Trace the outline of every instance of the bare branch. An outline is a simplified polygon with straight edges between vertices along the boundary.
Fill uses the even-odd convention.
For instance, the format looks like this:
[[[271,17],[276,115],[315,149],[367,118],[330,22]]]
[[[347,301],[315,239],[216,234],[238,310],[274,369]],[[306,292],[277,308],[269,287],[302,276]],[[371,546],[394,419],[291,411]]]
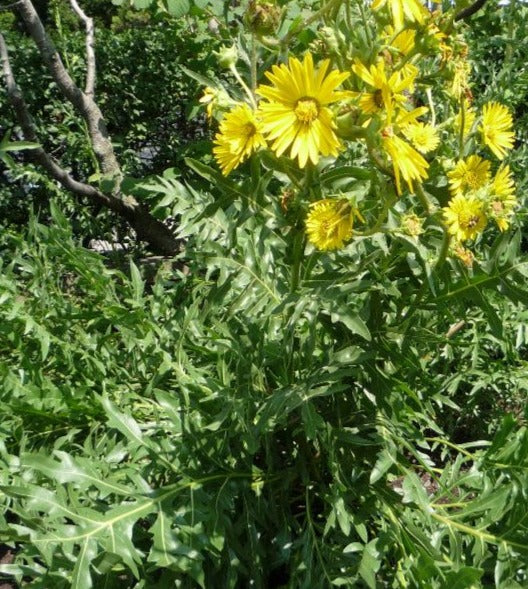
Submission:
[[[29,151],[30,156],[47,171],[49,175],[57,181],[66,189],[78,197],[85,197],[97,204],[103,205],[125,218],[135,230],[139,239],[147,241],[155,251],[167,255],[172,255],[179,251],[179,242],[165,225],[153,217],[145,207],[131,199],[120,199],[115,196],[105,194],[94,187],[76,180],[51,156],[42,147]],[[21,91],[18,86],[12,70],[7,47],[3,36],[0,32],[0,63],[6,85],[8,98],[14,109],[26,140],[38,143],[38,138],[35,126]]]
[[[474,14],[484,6],[487,0],[476,0],[475,2],[466,8],[457,13],[454,20],[457,22],[461,20],[465,20]]]
[[[93,149],[102,169],[103,173],[117,178],[121,177],[120,167],[117,161],[102,113],[92,97],[84,92],[76,85],[63,63],[54,45],[48,36],[31,0],[20,0],[18,10],[30,34],[36,43],[42,58],[55,82],[62,93],[72,104],[86,121]]]
[[[8,10],[15,7],[19,4],[21,0],[19,0],[7,5],[0,5],[0,11],[7,10]]]
[[[84,23],[86,31],[86,38],[85,42],[86,48],[86,80],[85,91],[86,95],[93,98],[95,89],[96,69],[96,61],[94,48],[95,44],[95,36],[94,23],[92,18],[88,17],[79,5],[76,0],[70,0],[70,3],[73,10]]]

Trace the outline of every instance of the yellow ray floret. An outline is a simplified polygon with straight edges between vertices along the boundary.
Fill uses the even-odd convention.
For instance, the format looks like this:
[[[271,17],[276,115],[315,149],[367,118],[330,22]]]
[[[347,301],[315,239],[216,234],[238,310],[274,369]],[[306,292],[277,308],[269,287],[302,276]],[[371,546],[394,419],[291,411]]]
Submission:
[[[350,74],[337,71],[328,72],[330,61],[325,59],[318,69],[314,68],[313,60],[311,54],[307,52],[302,63],[297,58],[290,58],[288,65],[273,66],[271,73],[267,71],[266,76],[272,85],[261,85],[256,92],[268,101],[261,104],[259,110],[263,129],[267,139],[273,142],[271,148],[280,156],[289,148],[291,159],[298,158],[300,168],[305,167],[308,161],[317,164],[320,156],[337,156],[340,144],[335,132],[334,116],[327,105],[344,98],[348,94],[335,90]]]
[[[402,105],[408,100],[402,92],[411,88],[418,72],[417,68],[413,66],[411,70],[407,70],[403,75],[401,70],[393,73],[387,77],[384,60],[381,60],[368,68],[357,59],[352,68],[353,72],[375,90],[372,92],[364,92],[360,94],[359,106],[365,114],[373,114],[385,110],[387,113],[388,124],[390,124],[393,111],[396,105]]]
[[[401,195],[401,176],[405,180],[411,192],[413,191],[413,182],[427,178],[427,170],[429,165],[423,157],[405,141],[392,133],[391,129],[386,129],[382,134],[382,144],[383,148],[392,161],[397,192]]]
[[[448,172],[449,183],[451,191],[455,195],[477,190],[485,185],[490,179],[490,162],[477,155],[472,155],[464,160],[460,160],[456,165],[454,169]]]
[[[428,13],[424,6],[417,0],[374,0],[372,3],[372,8],[375,12],[387,4],[396,30],[403,29],[404,21],[406,19],[411,22],[423,23]]]
[[[505,231],[509,226],[510,219],[517,204],[517,200],[515,194],[515,183],[508,165],[499,168],[491,184],[492,199],[490,205],[490,215],[495,221],[501,231]]]
[[[431,125],[418,122],[407,126],[403,130],[403,134],[413,145],[416,149],[422,153],[427,153],[434,150],[438,147],[440,140],[437,129]]]
[[[503,105],[495,102],[491,102],[484,105],[483,109],[482,124],[479,129],[481,131],[483,143],[488,146],[497,158],[501,160],[505,157],[507,151],[513,148],[514,140],[512,113]]]
[[[473,195],[465,195],[457,194],[451,200],[448,206],[443,208],[444,218],[449,234],[455,237],[458,242],[463,242],[469,239],[474,239],[485,227],[487,223],[487,219],[485,213],[483,203]]]
[[[325,199],[313,203],[310,207],[310,211],[306,219],[306,231],[309,242],[313,244],[317,249],[324,250],[333,250],[341,248],[344,244],[352,235],[353,219],[353,211],[349,202],[345,200]]]
[[[261,125],[254,112],[247,104],[241,104],[225,115],[221,122],[219,132],[215,135],[213,153],[224,175],[228,174],[260,147],[266,147],[266,142],[261,131]]]

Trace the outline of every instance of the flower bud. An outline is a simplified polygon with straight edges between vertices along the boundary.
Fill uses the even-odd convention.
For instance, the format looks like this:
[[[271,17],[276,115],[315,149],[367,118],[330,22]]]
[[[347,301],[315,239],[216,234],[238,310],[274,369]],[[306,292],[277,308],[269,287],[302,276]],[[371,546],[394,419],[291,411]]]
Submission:
[[[366,132],[365,128],[359,125],[360,111],[354,107],[347,107],[341,110],[337,115],[336,120],[336,134],[341,138],[347,140],[354,140],[365,136]]]
[[[244,23],[247,28],[258,35],[266,35],[273,34],[277,29],[280,23],[281,13],[281,8],[270,2],[259,0],[250,0],[248,7],[244,15]]]
[[[217,59],[218,63],[222,68],[229,69],[235,65],[238,59],[238,53],[237,49],[235,45],[229,47],[224,47],[217,51],[213,51],[213,53]]]

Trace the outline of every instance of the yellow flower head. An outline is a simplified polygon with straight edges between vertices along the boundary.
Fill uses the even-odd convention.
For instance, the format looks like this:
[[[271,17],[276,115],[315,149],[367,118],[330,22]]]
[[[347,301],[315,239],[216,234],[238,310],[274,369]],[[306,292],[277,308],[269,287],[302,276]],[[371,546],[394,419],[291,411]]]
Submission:
[[[353,218],[353,211],[349,202],[345,200],[325,199],[316,202],[310,205],[310,211],[306,219],[306,231],[309,242],[317,248],[321,250],[334,250],[343,247],[345,241],[349,239],[352,234]]]
[[[491,199],[489,216],[494,219],[501,231],[505,231],[509,226],[509,221],[517,204],[517,200],[515,194],[515,184],[509,166],[506,165],[499,168],[491,184]]]
[[[265,74],[273,86],[261,85],[256,92],[268,101],[261,104],[259,109],[262,121],[262,127],[268,139],[273,142],[272,148],[280,157],[289,147],[291,159],[298,158],[299,166],[303,169],[309,160],[315,165],[319,160],[319,156],[337,156],[340,143],[334,131],[335,127],[333,115],[327,105],[344,98],[347,93],[334,91],[350,74],[337,71],[327,72],[330,64],[329,60],[324,60],[316,71],[311,54],[307,52],[302,63],[297,58],[290,58],[288,65],[273,66],[272,71]]]
[[[254,113],[247,104],[241,104],[225,115],[220,124],[220,128],[215,138],[213,152],[217,161],[221,168],[224,175],[228,174],[260,147],[266,147],[266,142],[261,131],[261,125]]]
[[[393,134],[392,130],[386,129],[382,134],[382,144],[383,148],[392,161],[396,186],[398,194],[401,194],[401,176],[405,180],[411,192],[413,191],[413,181],[427,178],[427,171],[429,164],[420,154],[401,138]]]
[[[450,201],[448,206],[443,208],[445,220],[449,234],[455,237],[456,240],[460,242],[475,238],[485,227],[487,223],[487,219],[485,213],[483,203],[472,194],[468,195],[456,194]]]
[[[366,114],[371,114],[378,113],[384,109],[387,113],[387,118],[390,125],[394,105],[402,104],[406,102],[406,98],[402,92],[410,88],[414,83],[418,70],[414,67],[403,74],[401,71],[395,72],[388,77],[385,68],[385,61],[381,60],[368,68],[358,60],[352,67],[353,72],[374,89],[374,92],[368,92],[360,93],[359,107]]]
[[[512,149],[514,137],[512,116],[509,110],[504,106],[495,102],[491,102],[484,105],[483,110],[482,124],[479,129],[481,131],[483,143],[490,148],[497,158],[501,160],[505,157],[507,150]]]
[[[431,125],[418,122],[407,126],[403,130],[403,134],[413,145],[416,149],[422,153],[427,153],[434,150],[438,147],[440,140],[437,129]]]
[[[387,4],[392,18],[395,29],[398,31],[403,28],[405,19],[411,22],[423,23],[428,13],[428,12],[419,0],[373,0],[372,5],[372,10],[377,11]]]
[[[477,155],[472,155],[465,159],[458,162],[454,169],[448,172],[449,184],[452,193],[456,195],[463,195],[464,193],[477,190],[485,185],[490,180],[490,162]]]

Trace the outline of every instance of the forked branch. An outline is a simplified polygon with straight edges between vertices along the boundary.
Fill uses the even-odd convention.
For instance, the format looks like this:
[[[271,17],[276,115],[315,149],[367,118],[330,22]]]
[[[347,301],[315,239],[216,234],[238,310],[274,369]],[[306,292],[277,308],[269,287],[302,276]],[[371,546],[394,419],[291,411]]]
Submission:
[[[93,19],[87,16],[78,3],[77,0],[70,0],[70,3],[73,10],[79,18],[84,23],[86,34],[85,38],[86,54],[86,75],[85,94],[90,97],[94,97],[95,90],[96,70],[96,62],[94,46],[95,46],[95,32]]]

